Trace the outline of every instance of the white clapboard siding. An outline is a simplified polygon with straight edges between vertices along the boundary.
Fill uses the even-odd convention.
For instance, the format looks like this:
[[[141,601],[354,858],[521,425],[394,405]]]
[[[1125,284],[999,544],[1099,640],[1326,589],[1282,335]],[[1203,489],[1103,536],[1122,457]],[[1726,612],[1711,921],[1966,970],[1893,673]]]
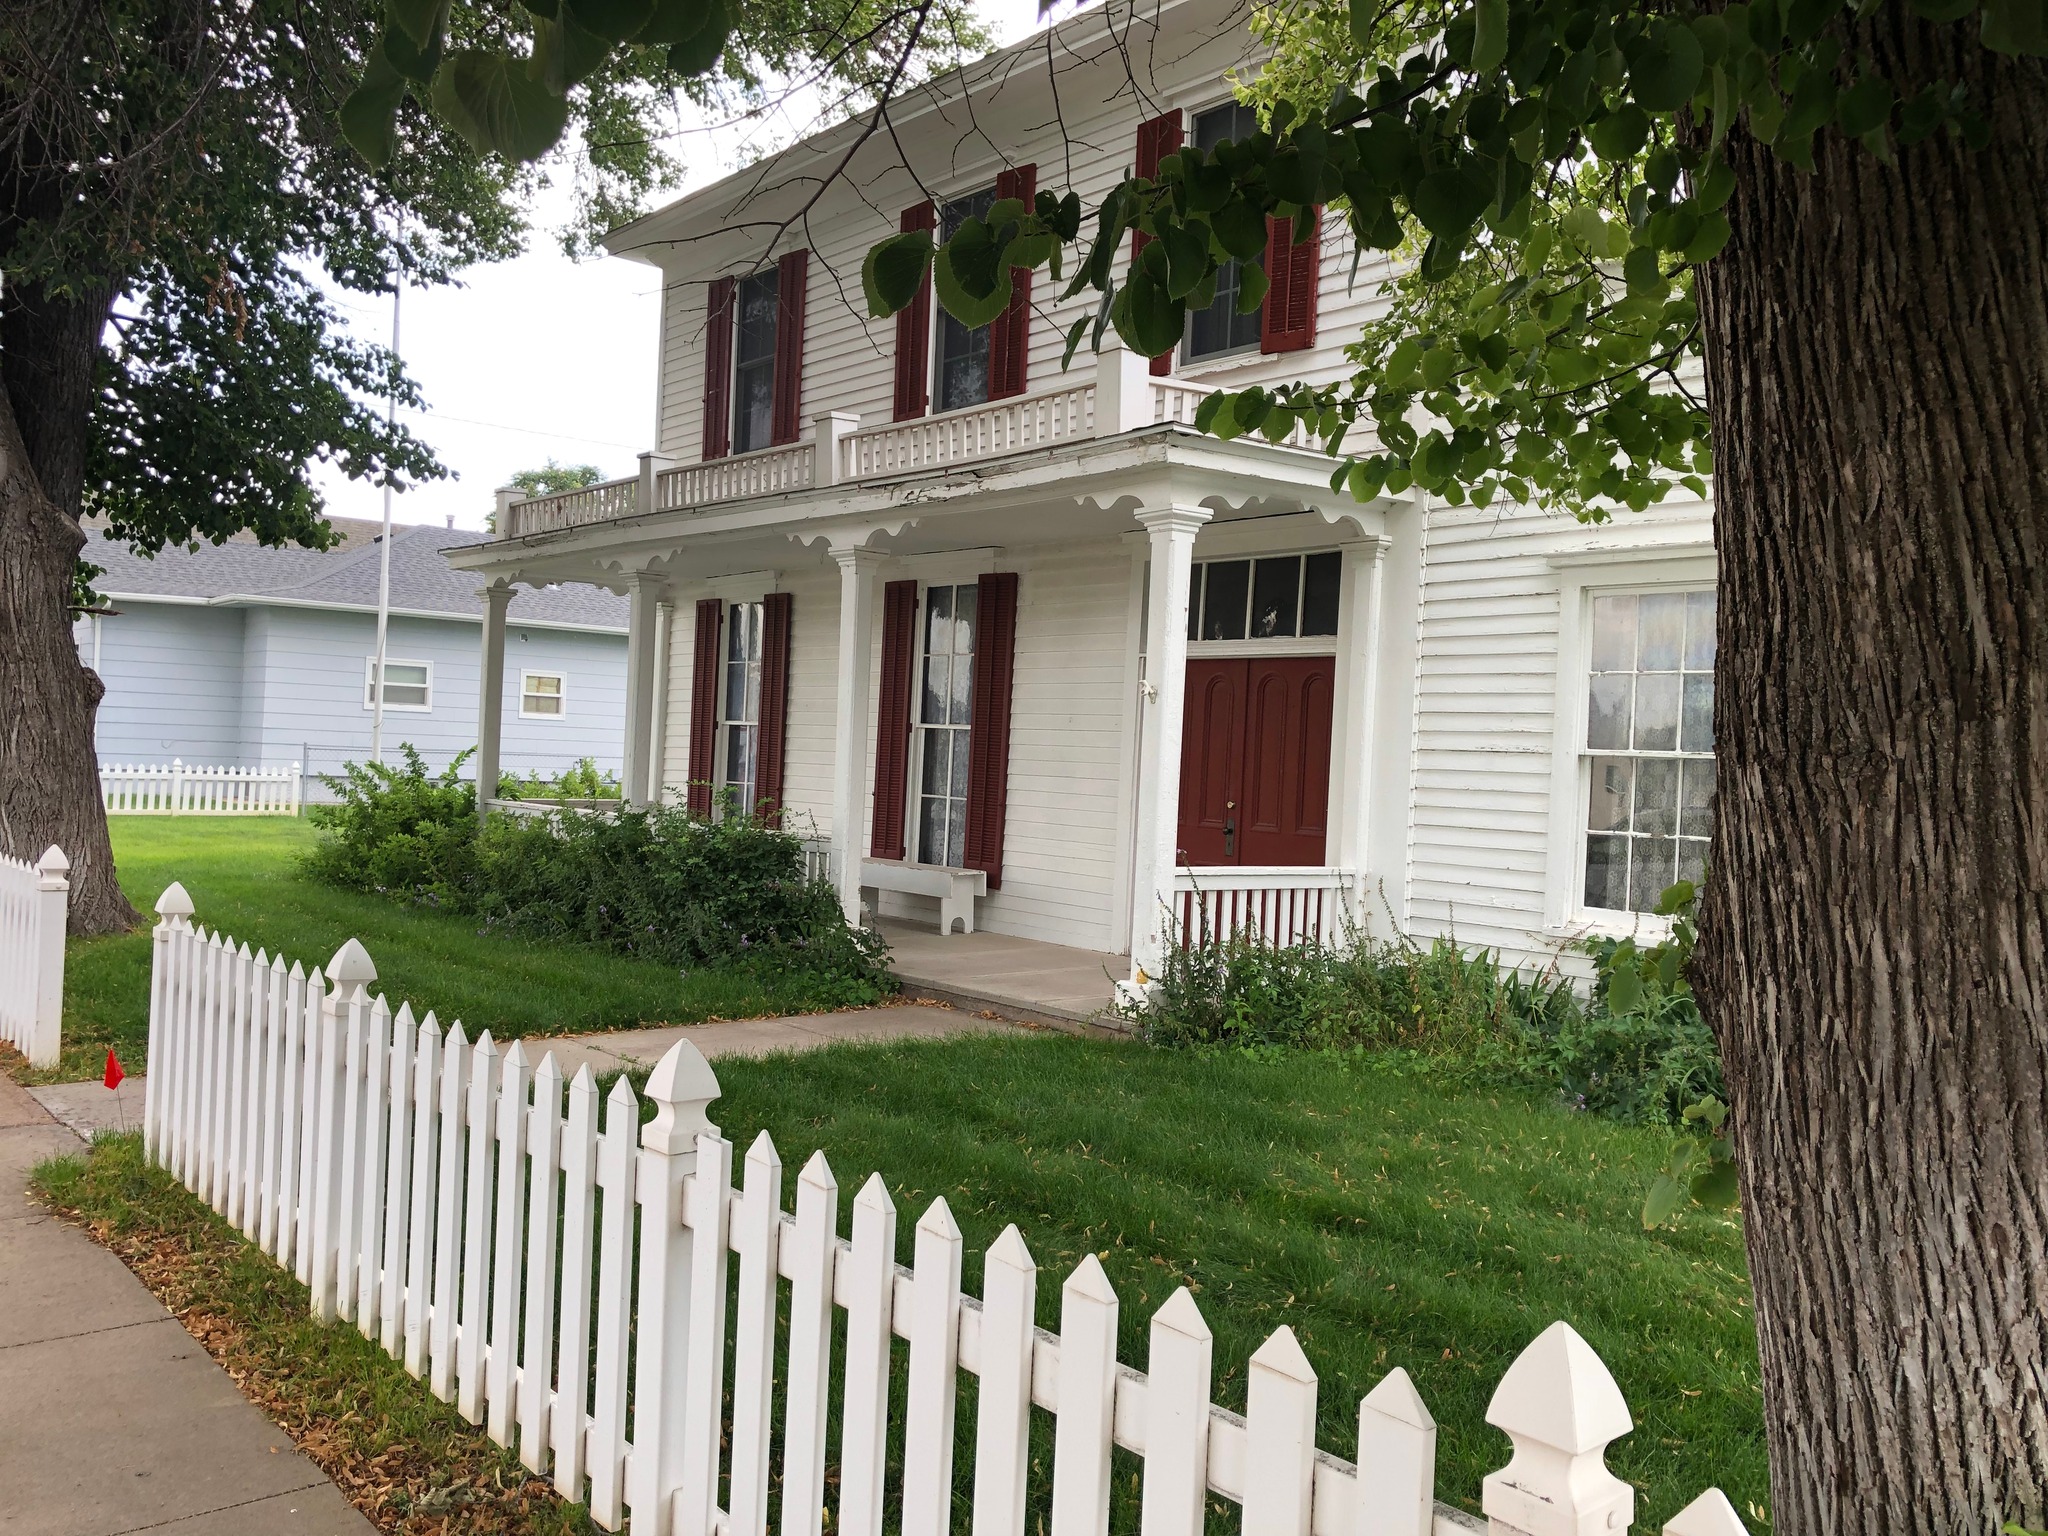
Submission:
[[[39,1067],[56,1066],[61,1048],[61,1026],[70,860],[53,844],[35,864],[0,854],[0,1038]],[[158,982],[152,978],[152,1009],[156,1008]]]
[[[99,772],[106,814],[233,815],[297,815],[301,809],[303,780],[299,762],[285,767],[262,767],[187,765],[176,759],[171,765],[106,765]]]
[[[1115,1447],[1140,1456],[1142,1536],[1202,1536],[1212,1499],[1239,1504],[1246,1536],[1449,1536],[1478,1526],[1435,1500],[1435,1425],[1404,1371],[1394,1369],[1359,1403],[1353,1462],[1316,1447],[1318,1376],[1292,1331],[1282,1326],[1249,1359],[1246,1414],[1213,1405],[1214,1341],[1193,1295],[1180,1288],[1151,1316],[1144,1374],[1116,1360],[1119,1300],[1092,1254],[1060,1280],[1059,1334],[1036,1327],[1041,1279],[1021,1230],[1008,1225],[985,1254],[981,1297],[961,1293],[965,1241],[943,1198],[917,1219],[912,1267],[896,1265],[897,1209],[878,1175],[853,1200],[850,1241],[839,1234],[839,1183],[822,1151],[805,1162],[786,1212],[782,1157],[765,1131],[749,1147],[735,1188],[733,1147],[707,1119],[719,1085],[693,1044],[674,1045],[647,1081],[650,1122],[623,1076],[602,1108],[587,1066],[566,1086],[551,1054],[531,1070],[522,1043],[503,1048],[370,995],[376,969],[354,941],[312,974],[192,927],[176,890],[160,904],[150,996],[152,1064],[143,1138],[148,1155],[307,1279],[316,1316],[346,1318],[608,1529],[710,1536],[785,1536],[951,1535],[962,1499],[971,1502],[971,1536],[1104,1536]],[[1605,1469],[1604,1447],[1633,1426],[1619,1388],[1585,1340],[1558,1321],[1506,1369],[1487,1414],[1515,1451],[1480,1491],[1495,1530],[1626,1532],[1634,1490]],[[890,1507],[888,1433],[894,1339],[907,1341],[902,1482]],[[1669,1536],[1737,1536],[1725,1500],[1709,1492],[1668,1528]],[[826,1516],[829,1408],[841,1403],[838,1508]],[[1052,1415],[1050,1487],[1030,1456],[1034,1414]],[[964,1390],[976,1394],[973,1446],[956,1444],[955,1410]],[[781,1508],[774,1521],[771,1426],[783,1408]],[[840,1379],[831,1379],[836,1312],[846,1313]]]

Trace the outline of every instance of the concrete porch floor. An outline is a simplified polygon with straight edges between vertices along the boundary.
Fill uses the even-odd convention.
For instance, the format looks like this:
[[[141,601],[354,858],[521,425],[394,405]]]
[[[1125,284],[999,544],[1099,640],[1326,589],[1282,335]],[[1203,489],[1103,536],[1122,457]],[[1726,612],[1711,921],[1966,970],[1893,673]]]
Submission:
[[[943,936],[930,927],[885,918],[876,924],[892,946],[892,968],[912,996],[927,997],[973,1011],[991,1011],[1016,1020],[1061,1026],[1088,1025],[1118,1027],[1112,1011],[1116,981],[1129,973],[1128,957],[985,932]]]

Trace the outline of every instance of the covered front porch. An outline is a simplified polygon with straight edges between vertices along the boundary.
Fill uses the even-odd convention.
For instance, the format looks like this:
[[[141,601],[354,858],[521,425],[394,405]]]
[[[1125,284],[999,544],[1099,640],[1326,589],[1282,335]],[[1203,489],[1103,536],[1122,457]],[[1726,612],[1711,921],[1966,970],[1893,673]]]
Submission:
[[[592,580],[630,597],[626,794],[633,804],[685,801],[714,812],[721,792],[771,809],[808,840],[851,921],[884,921],[912,948],[994,938],[1062,946],[1082,973],[1144,984],[1170,945],[1240,933],[1283,942],[1369,922],[1368,895],[1401,870],[1411,726],[1420,516],[1407,498],[1362,506],[1328,488],[1328,458],[1297,446],[1215,441],[1169,419],[1111,436],[1055,441],[963,464],[947,462],[693,507],[665,507],[524,533],[458,555],[486,584],[479,782],[492,783],[503,687],[504,611],[513,584]],[[1288,826],[1267,828],[1241,799],[1275,763],[1285,767]],[[1237,619],[1203,628],[1203,568],[1235,604]],[[1092,980],[1067,1001],[1083,1017],[1109,1000]],[[1243,613],[1285,585],[1285,621]]]

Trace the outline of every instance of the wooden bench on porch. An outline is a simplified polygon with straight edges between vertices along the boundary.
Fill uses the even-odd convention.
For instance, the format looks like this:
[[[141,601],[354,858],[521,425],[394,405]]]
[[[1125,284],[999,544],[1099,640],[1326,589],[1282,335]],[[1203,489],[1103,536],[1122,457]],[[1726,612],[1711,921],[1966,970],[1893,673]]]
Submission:
[[[862,861],[862,888],[936,897],[940,905],[940,934],[951,935],[955,921],[962,923],[962,933],[974,933],[974,899],[986,895],[987,879],[985,872],[912,864],[900,861],[867,859]]]

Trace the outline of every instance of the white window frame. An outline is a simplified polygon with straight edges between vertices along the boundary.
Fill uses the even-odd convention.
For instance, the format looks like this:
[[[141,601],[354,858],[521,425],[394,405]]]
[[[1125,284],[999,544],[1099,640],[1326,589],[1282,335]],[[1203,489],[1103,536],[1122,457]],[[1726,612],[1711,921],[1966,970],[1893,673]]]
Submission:
[[[924,734],[939,729],[950,734],[966,734],[972,751],[972,693],[969,699],[970,720],[968,726],[928,725],[922,718],[929,632],[930,594],[933,587],[978,589],[979,570],[937,574],[921,579],[914,642],[911,706],[911,742],[907,781],[906,863],[923,867],[963,870],[965,865],[931,864],[922,857],[922,822]],[[974,651],[970,654],[972,663],[978,668],[982,618],[977,604]],[[961,795],[964,817],[967,796]],[[962,858],[965,853],[963,832]]]
[[[386,699],[383,705],[385,712],[428,713],[432,711],[434,694],[434,665],[432,661],[386,655],[385,662],[387,674],[390,668],[401,666],[423,668],[426,675],[427,702],[423,704],[399,704]],[[362,709],[373,712],[376,706],[375,691],[376,658],[373,654],[365,657]]]
[[[1597,596],[1690,591],[1718,587],[1717,560],[1710,544],[1690,543],[1617,550],[1584,551],[1552,557],[1549,563],[1558,573],[1559,619],[1545,902],[1546,933],[1556,936],[1635,936],[1651,942],[1668,935],[1671,920],[1651,914],[1625,913],[1587,907],[1583,898],[1587,800],[1590,788],[1585,744],[1593,598]]]
[[[566,672],[553,670],[521,670],[519,718],[549,721],[558,721],[568,718],[568,697]],[[529,681],[536,678],[551,678],[558,684],[557,698],[560,707],[554,712],[528,710]]]
[[[764,679],[762,672],[765,647],[765,592],[756,592],[720,597],[724,606],[721,616],[718,665],[716,745],[714,815],[723,818],[727,789],[749,790],[749,786],[732,783],[730,776],[731,739],[734,728],[752,730],[754,778],[750,797],[743,796],[739,807],[742,815],[753,815],[759,799],[760,698]],[[754,720],[735,720],[728,714],[730,673],[734,663],[730,653],[734,607],[754,608],[754,652],[738,663],[753,672]]]
[[[1226,367],[1267,356],[1263,349],[1263,330],[1249,342],[1196,355],[1192,353],[1193,315],[1191,311],[1184,322],[1182,337],[1175,349],[1175,372],[1185,374],[1213,367]],[[1209,112],[1241,104],[1233,91],[1182,106],[1183,146],[1191,145],[1196,138],[1197,120]]]
[[[1315,555],[1336,555],[1340,561],[1338,624],[1336,632],[1324,635],[1280,635],[1232,640],[1189,639],[1185,644],[1188,658],[1237,656],[1322,655],[1334,652],[1345,633],[1346,595],[1343,572],[1344,542],[1322,542],[1282,548],[1201,548],[1199,538],[1191,563],[1194,572],[1209,565],[1245,561],[1254,568],[1248,573],[1247,608],[1258,561],[1268,559],[1293,559],[1301,563],[1302,579],[1297,588],[1297,626],[1305,593],[1305,559]],[[1200,616],[1203,578],[1191,574],[1190,604],[1191,618]]]

